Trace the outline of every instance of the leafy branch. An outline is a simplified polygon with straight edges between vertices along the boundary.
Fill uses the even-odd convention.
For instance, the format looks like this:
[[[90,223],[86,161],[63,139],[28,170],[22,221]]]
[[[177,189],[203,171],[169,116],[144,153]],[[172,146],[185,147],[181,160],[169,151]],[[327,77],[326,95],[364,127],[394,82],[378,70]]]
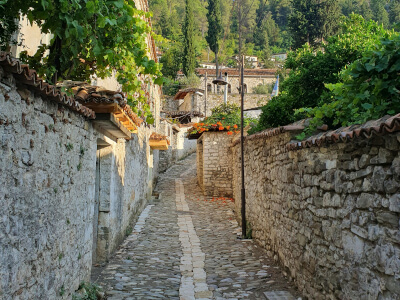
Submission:
[[[148,23],[149,14],[136,8],[133,0],[3,0],[8,10],[0,12],[0,20],[18,18],[20,14],[26,15],[29,21],[38,25],[43,33],[48,33],[52,34],[51,42],[47,45],[42,45],[34,55],[30,56],[25,53],[20,57],[34,68],[50,83],[66,79],[88,81],[93,74],[101,78],[110,77],[115,71],[118,82],[122,85],[123,91],[127,93],[128,102],[136,110],[142,108],[140,114],[150,117],[149,100],[142,89],[142,85],[155,84],[162,84],[163,80],[159,64],[148,58],[147,40],[152,33]],[[0,45],[6,48],[5,44],[11,39],[0,35]]]

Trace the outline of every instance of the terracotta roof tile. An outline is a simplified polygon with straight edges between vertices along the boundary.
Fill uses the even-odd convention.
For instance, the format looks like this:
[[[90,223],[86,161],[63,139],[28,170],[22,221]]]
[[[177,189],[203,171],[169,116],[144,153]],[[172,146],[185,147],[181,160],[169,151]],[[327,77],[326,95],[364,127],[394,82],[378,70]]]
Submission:
[[[244,137],[246,141],[249,141],[267,137],[271,137],[279,135],[286,132],[295,131],[299,131],[304,130],[305,126],[300,123],[295,123],[293,124],[284,126],[276,128],[267,129],[261,132]],[[233,147],[234,146],[240,143],[240,138],[235,137],[234,141],[232,143]]]
[[[196,116],[202,117],[204,116],[201,112],[197,111],[192,111],[194,112],[188,111],[161,111],[161,113],[165,113],[168,116],[190,116],[192,115],[198,117]]]
[[[202,93],[206,92],[204,90],[196,88],[186,88],[188,89],[183,89],[179,91],[178,92],[175,96],[173,100],[178,100],[183,99],[185,98],[187,94],[192,93],[198,92]]]
[[[61,92],[59,88],[53,85],[48,84],[41,78],[40,78],[35,70],[29,69],[29,66],[21,63],[18,59],[12,58],[10,54],[5,52],[0,52],[0,65],[5,70],[13,74],[19,80],[23,83],[27,85],[31,86],[38,91],[41,95],[45,96],[52,101],[59,103],[84,116],[93,119],[96,117],[94,111],[88,108],[81,104],[72,97],[66,95],[65,93]]]
[[[400,131],[400,114],[393,116],[386,116],[377,120],[372,120],[360,125],[354,125],[347,127],[343,127],[333,131],[324,132],[314,136],[310,137],[303,141],[289,144],[287,146],[288,150],[296,150],[313,147],[319,147],[324,145],[342,142],[346,142],[360,138],[361,139],[369,139],[375,136],[382,136],[386,134]]]
[[[244,72],[244,76],[275,76],[277,70],[275,69],[245,69]],[[196,74],[204,76],[206,72],[210,76],[215,76],[215,69],[200,68],[196,68]],[[223,75],[228,72],[228,76],[239,76],[239,70],[236,68],[228,68],[226,69],[221,69],[218,71],[222,72],[222,76]]]

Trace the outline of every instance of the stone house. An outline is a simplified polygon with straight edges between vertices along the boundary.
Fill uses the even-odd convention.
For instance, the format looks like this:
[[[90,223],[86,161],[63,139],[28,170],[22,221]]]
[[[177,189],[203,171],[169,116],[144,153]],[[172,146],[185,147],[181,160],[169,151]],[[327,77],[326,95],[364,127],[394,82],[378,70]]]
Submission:
[[[217,87],[211,82],[216,79],[215,71],[205,68],[199,68],[195,70],[200,79],[200,84],[195,88],[187,88],[180,91],[173,97],[165,97],[162,110],[166,112],[177,111],[187,111],[187,109],[181,109],[180,106],[189,106],[193,103],[199,113],[206,117],[211,115],[211,110],[216,107],[224,103],[224,95],[225,87]],[[253,89],[259,85],[270,84],[274,84],[276,80],[276,69],[246,69],[244,74],[245,96],[245,101],[244,105],[246,109],[250,110],[259,108],[267,103],[271,95],[253,93]],[[226,68],[221,70],[223,77],[226,72],[228,76],[227,95],[227,102],[239,105],[241,100],[239,90],[240,80],[239,71],[235,69]],[[192,96],[196,91],[201,91],[196,95]],[[192,93],[186,93],[191,90],[195,91]],[[183,77],[183,74],[178,75]],[[180,97],[184,94],[183,98]]]

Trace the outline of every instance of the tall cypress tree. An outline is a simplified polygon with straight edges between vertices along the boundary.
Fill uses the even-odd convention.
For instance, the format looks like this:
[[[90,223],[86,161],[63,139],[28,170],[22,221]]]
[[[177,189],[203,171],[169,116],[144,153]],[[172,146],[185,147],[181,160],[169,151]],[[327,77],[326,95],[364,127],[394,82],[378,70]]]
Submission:
[[[317,0],[291,0],[293,8],[293,10],[289,18],[289,29],[293,38],[294,43],[293,44],[294,48],[298,48],[307,43],[314,45],[316,41],[327,37],[337,32],[339,15],[339,7],[336,0],[327,0],[323,1]]]
[[[206,37],[206,40],[210,48],[215,54],[215,59],[217,68],[216,69],[216,73],[218,73],[218,62],[219,40],[222,35],[223,30],[222,25],[222,20],[221,7],[220,0],[208,0],[208,7],[207,18],[209,25],[208,29],[208,33]],[[218,78],[218,74],[217,75]]]
[[[191,0],[186,0],[186,13],[184,26],[183,30],[184,36],[184,45],[183,68],[183,73],[187,76],[194,74],[196,62],[194,42],[194,20],[192,2]]]

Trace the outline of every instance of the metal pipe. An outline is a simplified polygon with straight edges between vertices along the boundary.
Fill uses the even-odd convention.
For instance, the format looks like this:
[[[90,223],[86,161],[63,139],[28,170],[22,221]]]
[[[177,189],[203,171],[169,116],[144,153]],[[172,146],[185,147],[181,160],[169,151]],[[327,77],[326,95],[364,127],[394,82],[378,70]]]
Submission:
[[[241,182],[242,180],[241,185],[242,186],[241,191],[241,205],[242,225],[242,238],[245,239],[246,237],[246,209],[245,186],[245,181],[244,158],[244,55],[242,56],[241,77]]]

